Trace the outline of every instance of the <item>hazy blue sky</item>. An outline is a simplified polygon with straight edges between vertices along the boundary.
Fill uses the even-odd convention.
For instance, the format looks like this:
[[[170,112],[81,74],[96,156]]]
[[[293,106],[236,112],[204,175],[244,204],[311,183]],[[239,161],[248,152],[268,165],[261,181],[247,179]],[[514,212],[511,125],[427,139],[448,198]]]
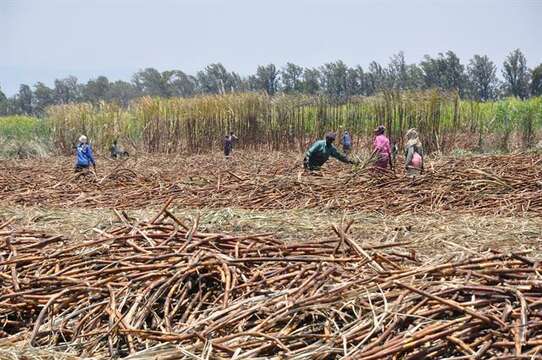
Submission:
[[[129,80],[134,71],[147,67],[154,67],[160,70],[179,69],[192,74],[213,62],[221,62],[229,69],[244,75],[254,72],[258,65],[272,62],[280,66],[290,61],[305,66],[318,66],[326,62],[341,59],[350,65],[360,64],[365,67],[372,59],[385,64],[393,54],[403,49],[408,62],[418,62],[426,54],[433,55],[451,49],[466,63],[474,54],[486,54],[499,65],[511,50],[519,48],[524,52],[531,67],[542,62],[542,0],[396,0],[276,0],[270,1],[244,0],[0,0],[0,86],[6,94],[12,95],[21,83],[33,84],[40,80],[51,86],[53,79],[73,74],[83,81],[104,74],[112,80],[121,79]]]

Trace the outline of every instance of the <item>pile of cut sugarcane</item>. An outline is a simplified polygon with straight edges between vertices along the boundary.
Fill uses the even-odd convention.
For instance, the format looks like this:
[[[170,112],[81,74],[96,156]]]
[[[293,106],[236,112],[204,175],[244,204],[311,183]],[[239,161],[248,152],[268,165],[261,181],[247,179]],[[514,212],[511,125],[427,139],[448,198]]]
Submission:
[[[177,217],[167,209],[168,202],[156,216],[145,222],[134,221],[120,211],[115,226],[84,242],[72,242],[64,236],[51,236],[0,222],[0,338],[0,346],[26,343],[39,348],[54,348],[84,356],[147,358],[164,354],[178,359],[199,357],[249,359],[288,358],[425,359],[449,357],[462,358],[537,358],[542,352],[542,266],[526,253],[501,254],[495,251],[453,262],[440,259],[419,259],[408,247],[409,241],[371,244],[354,241],[350,223],[333,227],[334,236],[314,241],[282,242],[271,234],[226,234],[200,230],[197,219],[190,222]]]
[[[210,207],[216,208],[233,207],[248,209],[276,209],[311,208],[344,209],[360,211],[375,211],[387,214],[400,214],[409,212],[430,213],[437,211],[449,211],[480,214],[516,215],[520,213],[542,216],[542,156],[534,154],[519,154],[449,158],[427,161],[425,173],[414,180],[404,175],[402,167],[398,166],[397,172],[382,172],[370,167],[358,169],[330,160],[319,174],[304,172],[296,155],[275,153],[264,154],[248,153],[237,158],[225,160],[221,157],[206,155],[194,156],[187,159],[177,158],[146,158],[130,160],[126,163],[105,161],[96,174],[85,175],[71,173],[71,159],[50,160],[43,164],[0,162],[0,196],[6,204],[35,205],[70,208],[77,207],[136,209],[153,205],[158,206],[171,196],[176,196],[175,204],[193,208]]]

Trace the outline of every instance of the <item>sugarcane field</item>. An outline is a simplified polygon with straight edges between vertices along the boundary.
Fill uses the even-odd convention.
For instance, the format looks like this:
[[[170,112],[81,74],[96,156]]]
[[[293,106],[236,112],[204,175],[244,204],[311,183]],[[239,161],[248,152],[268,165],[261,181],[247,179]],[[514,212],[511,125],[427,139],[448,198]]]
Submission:
[[[368,0],[277,0],[272,3],[243,0],[169,1],[0,0],[0,262],[0,360],[289,360],[411,360],[542,359],[542,46],[542,1]]]

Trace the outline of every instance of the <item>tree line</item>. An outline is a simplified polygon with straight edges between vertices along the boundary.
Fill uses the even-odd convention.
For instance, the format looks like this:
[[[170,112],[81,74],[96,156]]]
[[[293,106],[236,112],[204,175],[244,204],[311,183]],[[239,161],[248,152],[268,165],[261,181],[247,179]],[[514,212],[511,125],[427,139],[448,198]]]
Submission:
[[[42,116],[48,106],[78,102],[88,102],[113,101],[125,106],[135,98],[143,96],[176,97],[190,97],[200,94],[222,94],[234,92],[265,92],[271,96],[278,93],[291,94],[322,95],[338,102],[344,101],[353,96],[370,96],[385,90],[419,90],[433,88],[457,91],[462,98],[480,101],[489,101],[508,96],[513,96],[521,99],[542,95],[542,64],[529,69],[524,54],[517,48],[507,56],[502,66],[501,79],[497,75],[497,66],[486,55],[474,55],[465,66],[453,51],[438,54],[435,58],[427,55],[419,63],[407,64],[403,52],[393,55],[388,64],[384,66],[374,61],[365,69],[360,66],[350,67],[340,60],[328,63],[316,68],[307,68],[291,63],[279,68],[273,64],[258,66],[255,74],[244,77],[235,72],[228,71],[221,63],[210,64],[194,76],[179,70],[169,70],[161,72],[153,68],[146,68],[135,73],[130,81],[111,81],[103,75],[80,84],[75,76],[55,80],[52,89],[40,81],[32,86],[21,84],[18,93],[8,98],[0,91],[0,115],[22,114]]]

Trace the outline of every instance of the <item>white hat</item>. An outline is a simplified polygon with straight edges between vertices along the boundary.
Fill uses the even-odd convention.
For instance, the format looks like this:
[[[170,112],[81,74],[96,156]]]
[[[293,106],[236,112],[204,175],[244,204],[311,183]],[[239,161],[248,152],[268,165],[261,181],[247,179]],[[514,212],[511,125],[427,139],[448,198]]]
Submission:
[[[79,138],[79,142],[82,143],[87,143],[87,137],[85,135],[81,135]]]

